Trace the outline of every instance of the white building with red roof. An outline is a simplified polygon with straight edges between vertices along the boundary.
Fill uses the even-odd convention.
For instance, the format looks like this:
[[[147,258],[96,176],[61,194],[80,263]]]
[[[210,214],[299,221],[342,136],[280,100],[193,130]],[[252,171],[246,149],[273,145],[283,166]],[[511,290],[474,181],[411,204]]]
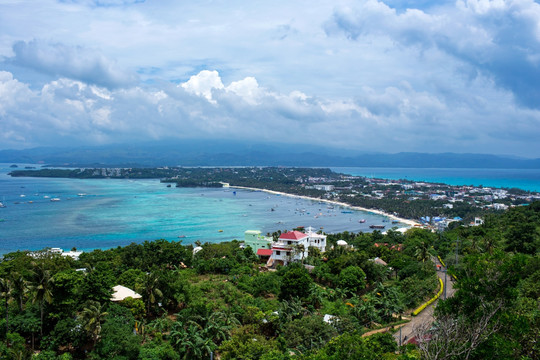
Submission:
[[[313,247],[317,248],[322,252],[324,252],[326,248],[326,235],[315,233],[310,226],[305,233],[298,231],[290,231],[281,234],[277,242],[272,243],[272,255],[268,264],[281,264],[286,265],[292,261],[300,261],[304,259],[308,256],[308,251],[309,247]]]

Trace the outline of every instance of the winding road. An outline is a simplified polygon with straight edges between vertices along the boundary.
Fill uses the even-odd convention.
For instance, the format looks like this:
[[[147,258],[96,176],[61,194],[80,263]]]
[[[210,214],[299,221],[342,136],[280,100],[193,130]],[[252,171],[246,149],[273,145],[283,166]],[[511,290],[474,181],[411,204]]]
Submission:
[[[414,332],[418,327],[419,325],[434,321],[433,312],[438,301],[438,299],[416,316],[412,317],[411,321],[401,326],[401,331],[397,331],[394,336],[398,344],[404,344],[415,335]],[[432,258],[433,263],[441,270],[437,270],[437,275],[442,281],[446,289],[445,289],[439,299],[444,299],[453,296],[455,291],[453,287],[453,278],[446,274],[446,268],[441,264],[437,258],[433,257]]]

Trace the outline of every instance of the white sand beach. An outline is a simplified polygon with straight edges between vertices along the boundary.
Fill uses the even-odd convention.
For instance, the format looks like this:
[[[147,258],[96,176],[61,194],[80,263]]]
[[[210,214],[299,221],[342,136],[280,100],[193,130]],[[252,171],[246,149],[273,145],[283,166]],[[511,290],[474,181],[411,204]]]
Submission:
[[[357,206],[353,206],[349,204],[332,200],[316,198],[306,196],[290,194],[271,190],[256,188],[229,185],[230,188],[234,188],[239,189],[265,192],[270,194],[279,195],[308,200],[324,202],[330,204],[348,208],[355,210],[369,212],[375,214],[382,215],[405,224],[409,225],[410,227],[417,226],[422,226],[419,222],[409,219],[401,218],[383,211],[374,209],[369,209]]]

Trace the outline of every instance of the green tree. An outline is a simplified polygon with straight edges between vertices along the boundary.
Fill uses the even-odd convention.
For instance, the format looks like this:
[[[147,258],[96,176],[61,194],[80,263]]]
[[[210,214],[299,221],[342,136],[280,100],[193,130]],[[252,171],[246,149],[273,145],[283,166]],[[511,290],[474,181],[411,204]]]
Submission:
[[[9,331],[9,300],[11,299],[12,293],[12,284],[10,280],[11,279],[1,277],[0,280],[0,299],[4,299],[5,310],[6,328],[6,335]]]
[[[138,288],[142,293],[146,303],[147,309],[147,314],[150,314],[150,309],[151,305],[155,304],[157,300],[163,296],[162,291],[158,288],[160,280],[159,276],[156,272],[152,272],[144,276],[143,281]]]
[[[286,324],[283,330],[282,335],[286,341],[289,348],[295,349],[303,353],[307,351],[321,347],[329,340],[333,337],[337,335],[336,329],[331,325],[323,321],[321,316],[312,315],[300,318],[292,321]]]
[[[45,303],[51,304],[53,300],[52,287],[54,282],[51,274],[50,270],[45,269],[43,262],[35,265],[32,271],[31,293],[33,293],[33,297],[32,301],[39,304],[40,312],[40,321],[41,325],[40,330],[40,336],[43,337],[44,311]]]
[[[22,274],[16,271],[12,272],[10,277],[13,289],[13,293],[17,301],[19,307],[19,311],[23,311],[23,304],[25,296],[28,290],[28,283]]]
[[[112,293],[112,288],[115,284],[115,277],[108,260],[99,262],[90,270],[86,274],[81,285],[81,298],[96,301],[101,303],[105,303],[110,300]]]
[[[108,313],[103,311],[102,305],[98,302],[94,301],[89,301],[81,313],[81,321],[85,330],[86,330],[92,339],[95,347],[101,333],[102,325],[105,317]]]
[[[427,242],[423,241],[420,242],[420,243],[416,245],[415,252],[416,259],[419,261],[425,262],[429,260],[431,255],[431,247]]]
[[[135,320],[128,308],[115,304],[110,304],[107,309],[107,313],[102,326],[100,340],[95,347],[94,352],[98,359],[112,359],[116,360],[131,359],[136,359],[139,357],[141,337],[134,333],[135,325]]]
[[[344,289],[350,294],[355,293],[364,289],[366,285],[366,275],[360,267],[356,266],[349,266],[341,271],[339,277],[339,286]]]
[[[280,290],[279,300],[288,300],[294,297],[298,297],[304,299],[308,297],[310,292],[310,287],[312,286],[313,282],[306,269],[303,268],[303,266],[299,266],[292,264],[295,266],[290,266],[285,273],[282,278]]]

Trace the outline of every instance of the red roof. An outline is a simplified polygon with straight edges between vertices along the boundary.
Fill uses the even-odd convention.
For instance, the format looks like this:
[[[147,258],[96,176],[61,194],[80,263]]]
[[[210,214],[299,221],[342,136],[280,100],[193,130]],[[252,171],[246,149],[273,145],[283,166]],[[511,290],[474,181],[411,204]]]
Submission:
[[[257,251],[257,255],[262,256],[271,256],[272,254],[272,250],[270,249],[258,249]]]
[[[307,235],[301,232],[297,231],[294,231],[290,232],[282,233],[279,238],[279,239],[294,240],[299,240],[304,238],[308,236]]]

